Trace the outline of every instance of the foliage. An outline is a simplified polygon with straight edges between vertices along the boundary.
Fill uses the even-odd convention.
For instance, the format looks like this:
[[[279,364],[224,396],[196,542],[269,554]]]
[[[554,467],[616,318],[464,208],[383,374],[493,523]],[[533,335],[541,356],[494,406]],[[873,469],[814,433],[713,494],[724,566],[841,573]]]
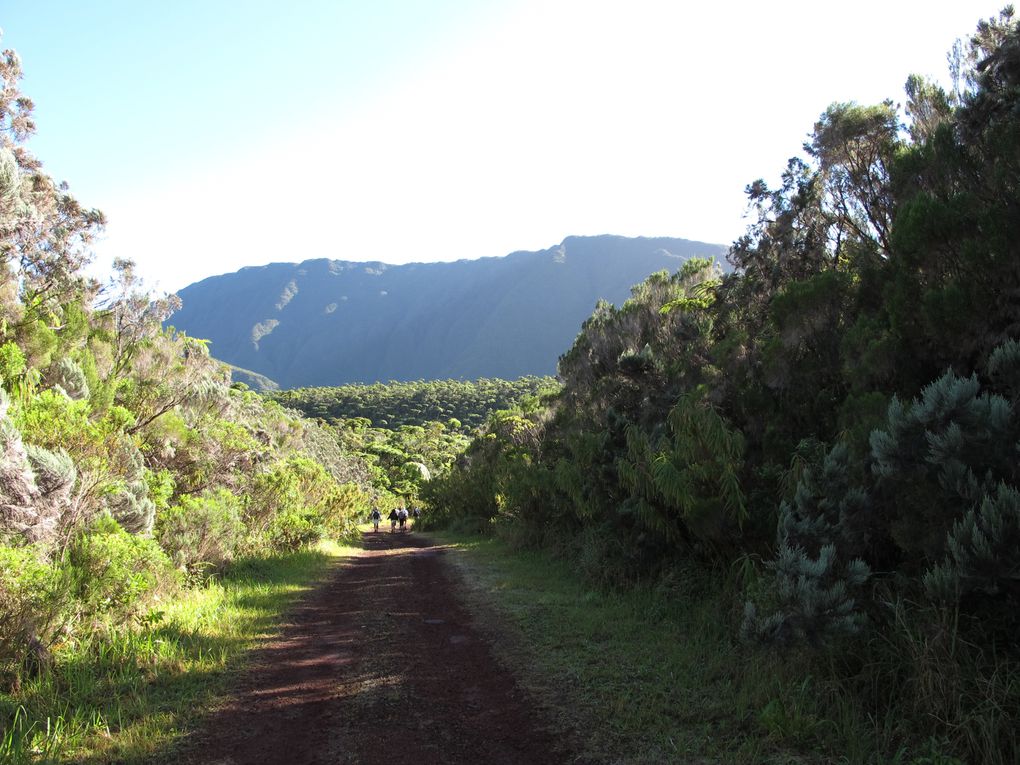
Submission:
[[[898,546],[908,555],[922,555],[927,561],[943,551],[946,537],[963,508],[975,506],[1003,480],[1016,482],[1015,445],[1019,434],[1011,402],[996,394],[983,393],[977,377],[961,378],[950,371],[923,390],[920,398],[905,406],[895,397],[889,407],[887,427],[872,433],[871,444],[874,471],[880,489],[899,512],[887,521],[890,533]]]
[[[127,532],[109,514],[98,518],[89,526],[78,531],[68,548],[60,565],[67,568],[74,611],[71,617],[74,622],[123,624],[143,609],[156,591],[173,588],[174,580],[168,556],[153,539]]]
[[[563,388],[536,410],[492,414],[453,472],[426,489],[434,520],[485,528],[569,558],[594,581],[607,585],[738,571],[746,586],[743,634],[784,660],[821,668],[856,719],[885,720],[887,752],[932,750],[967,761],[1014,762],[1018,749],[1004,722],[1019,709],[1018,572],[1017,396],[1020,392],[1020,237],[1017,190],[1020,186],[1020,28],[1008,7],[950,56],[956,85],[950,93],[918,76],[909,77],[904,115],[892,104],[833,104],[819,117],[800,157],[790,159],[776,184],[758,180],[746,187],[752,224],[728,252],[736,271],[722,276],[698,261],[645,280],[621,307],[600,303],[558,365]],[[900,694],[874,668],[892,666],[893,645],[917,658],[895,672]],[[788,707],[776,704],[761,719],[790,736]]]
[[[60,558],[48,561],[45,546],[41,544],[20,547],[0,545],[0,599],[5,615],[0,633],[0,675],[15,687],[25,674],[37,673],[48,667],[52,650],[57,640],[97,633],[122,623],[138,613],[160,592],[168,591],[176,585],[176,579],[166,555],[152,539],[126,533],[109,515],[97,518],[90,526],[79,529]]]
[[[394,431],[406,425],[426,427],[437,421],[453,431],[465,432],[482,424],[489,411],[508,408],[521,399],[557,387],[552,378],[524,377],[518,380],[480,379],[475,381],[445,380],[356,384],[333,387],[302,388],[272,393],[271,397],[283,405],[299,410],[307,416],[322,419],[333,424],[363,418]]]
[[[207,567],[220,568],[232,559],[244,533],[244,525],[241,518],[241,502],[227,490],[222,488],[196,496],[182,496],[178,503],[170,506],[161,513],[155,532],[157,540],[176,565],[190,572],[195,572]]]
[[[0,456],[0,539],[13,535],[30,542],[50,542],[57,536],[62,514],[69,502],[78,475],[75,466],[65,451],[51,452],[41,447],[26,447],[18,430],[7,415],[7,396],[0,390],[0,445],[2,449]]]
[[[327,535],[349,536],[369,488],[369,467],[318,426],[253,393],[230,386],[230,370],[209,356],[207,343],[162,325],[180,302],[178,297],[147,292],[131,261],[116,260],[111,279],[103,285],[85,273],[92,241],[103,225],[102,213],[87,209],[43,171],[24,143],[34,131],[31,101],[19,91],[20,61],[12,50],[0,56],[0,491],[0,671],[11,686],[49,671],[53,651],[70,644],[96,643],[133,629],[159,597],[179,587],[179,570],[223,573],[241,544],[252,550],[293,549]],[[261,508],[257,524],[245,525],[248,491],[283,466],[288,479],[287,501]],[[203,587],[202,577],[189,577],[189,586]]]
[[[327,534],[340,539],[351,537],[355,532],[356,519],[368,513],[368,495],[351,484],[338,485],[320,464],[306,458],[292,457],[255,477],[245,503],[244,516],[250,532],[254,532],[255,539],[264,539],[269,548],[275,550],[294,550],[318,540]]]
[[[339,422],[330,429],[342,451],[358,456],[367,468],[366,481],[372,484],[374,493],[381,497],[400,497],[405,502],[414,501],[428,481],[444,477],[470,440],[456,429],[437,421],[430,422],[423,426],[405,425],[394,428],[372,427],[364,417]]]
[[[1020,584],[1020,493],[1016,488],[1000,483],[993,494],[986,495],[978,508],[968,511],[964,517],[956,521],[947,537],[948,556],[945,563],[937,565],[923,576],[926,589],[932,597],[952,601],[976,592],[990,596],[1013,595],[1013,603],[1007,606],[1011,610],[1015,606],[1017,589]]]
[[[0,682],[10,685],[17,685],[24,671],[37,671],[46,654],[46,646],[61,624],[66,606],[67,592],[59,570],[45,562],[40,550],[34,546],[15,547],[0,545],[0,610],[5,616],[0,622]]]
[[[619,470],[623,485],[631,487],[640,498],[636,504],[636,514],[643,525],[672,542],[691,541],[720,542],[733,532],[733,526],[746,520],[745,502],[738,478],[742,465],[743,439],[739,432],[731,431],[715,409],[700,402],[698,392],[683,394],[667,417],[670,433],[661,439],[654,450],[639,429],[631,425],[627,431],[628,454],[620,459]]]

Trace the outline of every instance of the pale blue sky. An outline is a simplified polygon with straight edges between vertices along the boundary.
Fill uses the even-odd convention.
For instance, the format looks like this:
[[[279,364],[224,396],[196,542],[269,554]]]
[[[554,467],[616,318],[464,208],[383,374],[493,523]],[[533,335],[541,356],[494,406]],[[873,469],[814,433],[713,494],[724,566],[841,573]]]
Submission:
[[[0,0],[3,46],[17,49],[25,65],[24,91],[35,100],[39,132],[30,145],[54,176],[68,181],[83,203],[103,209],[111,221],[96,253],[101,268],[115,255],[134,258],[148,283],[168,290],[246,265],[320,257],[401,262],[505,255],[512,250],[545,248],[572,234],[666,235],[728,243],[744,232],[743,186],[758,177],[774,178],[803,141],[818,115],[830,101],[900,99],[909,72],[945,78],[945,51],[1001,5],[986,1],[861,0],[853,5],[800,0],[698,4],[669,0],[376,0],[360,2],[237,0]]]

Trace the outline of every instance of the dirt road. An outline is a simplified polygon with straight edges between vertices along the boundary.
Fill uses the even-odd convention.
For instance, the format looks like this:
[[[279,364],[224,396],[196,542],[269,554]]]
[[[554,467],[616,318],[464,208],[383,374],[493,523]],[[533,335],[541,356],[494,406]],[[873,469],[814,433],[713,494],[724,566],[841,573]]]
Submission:
[[[326,584],[310,594],[296,610],[278,638],[259,651],[232,698],[187,744],[184,761],[196,765],[349,763],[365,765],[434,764],[546,764],[575,762],[555,735],[543,729],[543,722],[507,672],[493,660],[487,640],[471,627],[471,618],[457,597],[455,577],[443,562],[444,551],[416,533],[367,533],[364,553],[338,567]]]

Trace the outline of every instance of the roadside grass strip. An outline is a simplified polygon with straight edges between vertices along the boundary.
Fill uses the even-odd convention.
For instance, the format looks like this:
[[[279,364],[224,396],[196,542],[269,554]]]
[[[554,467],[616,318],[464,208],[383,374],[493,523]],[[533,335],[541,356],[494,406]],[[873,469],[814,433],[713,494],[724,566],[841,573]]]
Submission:
[[[212,708],[234,674],[243,666],[246,652],[274,634],[295,600],[321,580],[339,559],[358,551],[326,542],[313,549],[266,558],[237,560],[223,577],[186,591],[178,599],[160,605],[135,625],[125,625],[87,639],[57,646],[50,669],[14,693],[0,694],[0,763],[58,763],[153,762],[168,756],[174,742]]]
[[[491,636],[501,660],[509,665],[564,735],[574,735],[584,756],[594,761],[618,763],[806,763],[827,761],[810,755],[812,738],[789,750],[790,738],[778,742],[758,714],[776,690],[775,668],[741,658],[734,644],[732,616],[721,592],[686,596],[640,588],[618,593],[596,591],[568,564],[538,552],[515,550],[497,539],[436,534],[435,538],[449,545],[452,560],[465,584],[481,627]],[[797,719],[809,728],[813,718]]]

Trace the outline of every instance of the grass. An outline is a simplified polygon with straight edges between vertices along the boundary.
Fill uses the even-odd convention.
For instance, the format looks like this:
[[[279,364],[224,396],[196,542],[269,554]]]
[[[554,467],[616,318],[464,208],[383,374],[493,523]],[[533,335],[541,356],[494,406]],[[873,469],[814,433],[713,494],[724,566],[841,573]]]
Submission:
[[[677,596],[646,588],[617,593],[596,591],[565,563],[538,552],[514,550],[498,540],[437,534],[457,551],[451,557],[468,586],[475,611],[486,615],[498,652],[558,722],[562,731],[584,731],[576,743],[588,760],[619,763],[805,763],[830,761],[810,753],[826,725],[811,713],[811,687],[804,687],[776,696],[775,667],[742,654],[734,645],[731,602],[710,594]]]
[[[788,648],[782,653],[749,648],[736,642],[739,594],[724,572],[694,584],[607,592],[596,589],[569,564],[541,551],[517,550],[497,538],[440,533],[433,536],[448,545],[476,616],[492,638],[498,655],[531,692],[563,735],[573,735],[575,748],[587,761],[635,765],[646,763],[852,765],[961,765],[965,762],[1009,763],[1015,750],[1016,671],[1001,663],[977,670],[960,661],[936,657],[944,667],[940,672],[918,670],[912,652],[933,650],[919,636],[898,633],[898,643],[881,649],[859,644],[824,653]],[[932,705],[921,705],[922,680],[942,678],[962,670],[960,696],[974,708],[959,720],[930,720]]]
[[[174,743],[207,712],[227,687],[230,677],[243,664],[246,652],[273,634],[294,600],[323,577],[339,557],[355,552],[329,543],[314,549],[267,558],[236,561],[227,575],[161,606],[138,624],[57,648],[52,669],[24,686],[15,694],[0,694],[0,763],[146,763],[169,757]]]

